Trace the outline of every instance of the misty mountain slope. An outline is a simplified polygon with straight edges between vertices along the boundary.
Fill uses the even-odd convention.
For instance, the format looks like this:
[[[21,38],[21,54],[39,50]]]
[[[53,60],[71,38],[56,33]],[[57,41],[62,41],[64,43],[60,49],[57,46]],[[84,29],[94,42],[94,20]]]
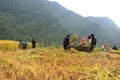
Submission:
[[[104,36],[100,36],[103,37],[104,41],[114,43],[118,43],[119,45],[119,41],[118,41],[120,38],[119,34],[120,34],[119,28],[118,28],[114,22],[110,19],[106,17],[99,17],[95,18],[91,17],[94,19],[90,21],[97,23],[102,30],[98,30],[101,32],[97,35],[98,37],[101,33],[103,35],[104,33]],[[88,17],[89,21],[91,18]],[[100,39],[101,39],[102,38],[100,38]],[[102,39],[102,41],[103,41],[103,40]]]
[[[79,37],[78,41],[84,36],[86,36],[86,38],[89,34],[94,33],[97,39],[99,44],[101,44],[106,41],[112,43],[114,42],[118,44],[120,43],[119,41],[120,37],[119,38],[120,31],[114,23],[113,21],[108,18],[104,17],[83,17],[73,12],[68,10],[62,6],[55,2],[51,2],[46,0],[0,0],[0,39],[11,39],[18,40],[22,39],[28,41],[29,41],[34,37],[37,41],[41,43],[42,42],[46,44],[62,44],[62,41],[64,37],[68,34],[71,34],[71,37],[74,33],[77,34]]]
[[[51,14],[48,3],[51,3],[45,0],[34,0],[36,1],[30,0],[11,0],[13,1],[7,0],[2,0],[0,3],[3,5],[0,5],[0,12],[4,13],[2,14],[0,14],[1,20],[0,19],[1,26],[0,26],[2,29],[2,25],[6,31],[2,32],[3,31],[0,31],[2,34],[1,33],[1,39],[18,39],[16,40],[22,39],[29,40],[34,37],[35,38],[38,40],[41,40],[38,42],[42,42],[42,41],[49,44],[50,43],[58,43],[60,44],[64,37],[64,34],[72,33],[62,27],[62,25],[58,23],[57,18]],[[4,18],[4,22],[3,20],[2,18]],[[2,36],[3,34],[4,36],[3,38]],[[17,34],[14,34],[15,33]]]

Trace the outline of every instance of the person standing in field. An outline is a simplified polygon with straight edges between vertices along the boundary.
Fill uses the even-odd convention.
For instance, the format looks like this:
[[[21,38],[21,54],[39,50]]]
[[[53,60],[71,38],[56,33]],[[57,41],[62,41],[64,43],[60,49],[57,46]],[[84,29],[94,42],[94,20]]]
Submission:
[[[35,42],[34,37],[31,42],[32,44],[32,48],[35,48],[36,46],[36,40]]]
[[[64,39],[63,44],[64,50],[67,50],[67,48],[70,43],[70,35],[68,34]]]
[[[96,37],[95,39],[94,34],[89,35],[91,36],[91,40],[89,52],[91,52],[96,45]]]

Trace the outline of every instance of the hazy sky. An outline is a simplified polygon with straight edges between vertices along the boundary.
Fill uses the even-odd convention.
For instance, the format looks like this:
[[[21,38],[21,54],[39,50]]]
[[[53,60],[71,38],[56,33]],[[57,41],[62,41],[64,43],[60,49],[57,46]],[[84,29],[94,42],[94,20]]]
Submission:
[[[73,11],[85,17],[88,16],[92,16],[99,17],[97,16],[101,17],[100,16],[104,17],[108,17],[114,21],[117,25],[119,28],[120,26],[120,8],[119,10],[120,6],[120,0],[49,0],[51,1],[55,1],[59,3],[68,9]]]

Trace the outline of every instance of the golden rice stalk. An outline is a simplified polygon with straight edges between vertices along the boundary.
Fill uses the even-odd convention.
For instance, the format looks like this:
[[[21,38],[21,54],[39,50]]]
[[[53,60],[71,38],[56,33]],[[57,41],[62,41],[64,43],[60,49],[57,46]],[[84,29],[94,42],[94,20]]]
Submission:
[[[74,35],[71,40],[70,43],[73,43],[78,39],[78,35],[74,34]]]
[[[0,40],[0,50],[17,50],[19,45],[19,42],[18,41],[10,40]],[[32,47],[32,46],[31,42],[27,42],[27,49],[33,48]],[[36,47],[40,46],[38,45],[37,43]]]
[[[0,50],[16,50],[18,47],[18,42],[17,41],[9,40],[0,40]]]

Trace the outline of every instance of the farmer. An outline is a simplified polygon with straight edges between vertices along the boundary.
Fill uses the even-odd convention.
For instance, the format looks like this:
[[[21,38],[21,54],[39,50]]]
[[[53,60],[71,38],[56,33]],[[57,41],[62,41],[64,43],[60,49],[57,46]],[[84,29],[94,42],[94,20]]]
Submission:
[[[27,47],[27,43],[21,40],[19,42],[19,49],[26,49]]]
[[[68,34],[64,39],[63,44],[64,50],[67,50],[67,48],[70,43],[70,35]]]
[[[84,36],[80,41],[80,45],[85,45],[86,41],[86,38]]]
[[[108,43],[106,42],[102,45],[103,51],[109,51],[109,47],[110,48]]]
[[[91,36],[91,40],[89,52],[91,52],[92,51],[95,46],[96,48],[96,37],[95,39],[94,34],[89,35]]]
[[[32,48],[35,48],[36,46],[36,40],[35,42],[34,37],[31,42],[32,44]]]

